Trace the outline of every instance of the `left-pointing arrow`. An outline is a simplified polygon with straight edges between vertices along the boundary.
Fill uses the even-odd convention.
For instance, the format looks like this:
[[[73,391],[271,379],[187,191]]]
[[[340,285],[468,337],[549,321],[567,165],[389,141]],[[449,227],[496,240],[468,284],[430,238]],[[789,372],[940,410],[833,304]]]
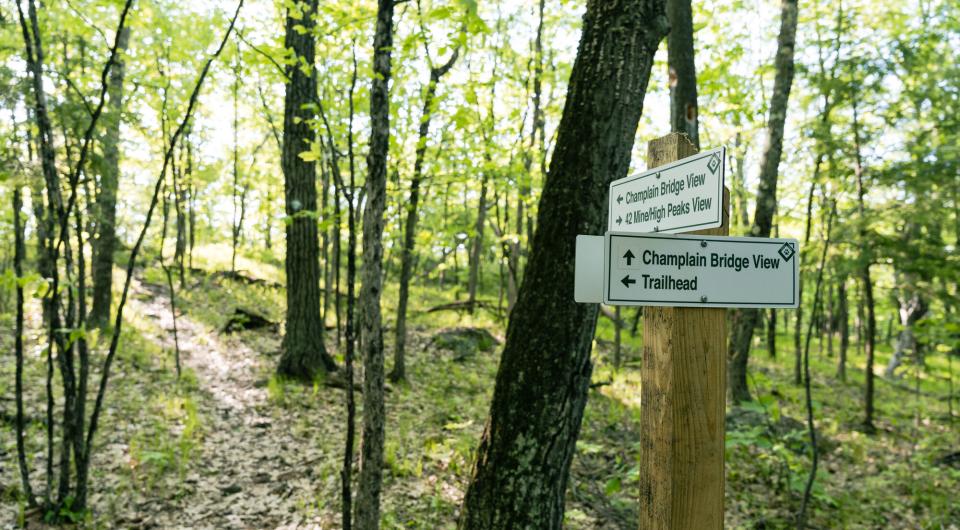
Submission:
[[[617,199],[618,204],[622,203],[623,199],[622,195],[619,195]]]
[[[621,281],[625,286],[629,288],[632,284],[634,284],[638,281],[634,279],[631,279],[627,274]]]

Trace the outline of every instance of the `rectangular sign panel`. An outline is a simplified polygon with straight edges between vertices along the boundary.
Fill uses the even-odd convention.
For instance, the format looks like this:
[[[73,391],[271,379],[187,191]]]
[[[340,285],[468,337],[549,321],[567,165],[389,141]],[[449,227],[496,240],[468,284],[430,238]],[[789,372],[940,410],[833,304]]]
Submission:
[[[612,231],[636,233],[669,233],[686,232],[717,227],[722,225],[723,192],[725,181],[725,147],[720,147],[632,176],[611,182],[609,196],[609,220],[608,229]]]
[[[575,256],[575,274],[574,297],[575,301],[581,303],[601,303],[603,299],[604,236],[584,235],[578,235],[576,239]]]
[[[796,308],[798,304],[799,271],[798,243],[795,239],[706,236],[687,236],[652,234],[629,234],[608,232],[605,236],[604,255],[603,303],[610,305],[708,307],[751,307]]]

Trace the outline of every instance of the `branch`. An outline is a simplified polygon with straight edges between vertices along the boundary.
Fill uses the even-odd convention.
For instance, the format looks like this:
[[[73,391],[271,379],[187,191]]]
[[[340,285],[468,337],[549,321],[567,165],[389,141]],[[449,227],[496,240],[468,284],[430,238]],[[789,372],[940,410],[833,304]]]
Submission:
[[[88,115],[92,117],[94,113],[94,109],[92,108],[84,95],[72,80],[67,75],[57,72],[64,80],[69,88],[76,93],[81,102],[87,111]]]
[[[80,19],[92,29],[100,35],[105,41],[109,40],[105,34],[100,27],[95,24],[79,10],[76,8],[70,0],[66,0],[66,3],[70,10],[74,12]]]
[[[241,31],[237,29],[236,33],[239,39],[253,50],[267,59],[277,68],[280,74],[286,82],[287,80],[287,76],[284,67],[277,62],[271,55],[257,47],[246,39]]]
[[[274,121],[268,105],[260,85],[258,85],[257,89],[260,100],[263,107],[265,117],[266,117],[272,133],[279,149],[282,153],[282,141],[277,127]]]

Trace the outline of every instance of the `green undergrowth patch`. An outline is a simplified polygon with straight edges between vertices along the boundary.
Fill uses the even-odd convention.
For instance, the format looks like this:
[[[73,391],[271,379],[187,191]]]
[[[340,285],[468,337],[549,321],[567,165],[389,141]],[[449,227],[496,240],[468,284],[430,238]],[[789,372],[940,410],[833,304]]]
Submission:
[[[271,284],[252,284],[219,275],[212,271],[199,272],[195,271],[187,274],[185,287],[181,287],[177,278],[174,278],[174,286],[179,310],[196,321],[216,330],[222,330],[237,308],[249,310],[261,315],[273,322],[282,322],[285,310],[285,303],[283,290]],[[163,288],[164,296],[169,292],[164,272],[158,268],[151,268],[144,272],[144,279],[153,286]]]
[[[172,353],[144,335],[159,332],[155,323],[132,313],[124,331],[109,389],[107,415],[104,420],[102,456],[122,460],[121,473],[114,477],[120,490],[142,498],[160,497],[174,498],[187,494],[182,479],[196,460],[203,437],[203,417],[198,408],[198,383],[195,372],[184,366],[180,378],[176,374]],[[122,517],[127,507],[114,495],[105,494],[104,499],[111,504],[112,516]]]
[[[483,352],[459,361],[431,344],[429,335],[417,333],[409,338],[408,382],[391,386],[387,398],[387,438],[385,448],[385,491],[390,492],[384,502],[384,520],[387,527],[424,528],[443,528],[452,525],[466,486],[492,393],[499,351]]]
[[[863,433],[865,360],[854,342],[849,348],[846,382],[837,378],[838,342],[834,344],[834,355],[815,337],[810,348],[811,387],[814,415],[821,455],[809,513],[809,525],[819,528],[947,528],[960,524],[960,509],[956,508],[955,492],[960,490],[960,469],[940,464],[937,459],[957,449],[960,422],[951,423],[947,417],[946,359],[930,357],[922,373],[909,366],[901,370],[901,378],[889,379],[880,376],[891,354],[890,345],[879,341],[875,363],[875,434]],[[728,528],[785,527],[793,526],[811,465],[804,388],[794,382],[794,348],[792,335],[777,333],[777,358],[771,358],[764,345],[757,340],[751,354],[750,388],[755,400],[743,406],[763,416],[769,424],[788,417],[796,427],[773,435],[763,426],[727,426],[727,452],[726,519]]]
[[[944,457],[958,451],[959,418],[952,425],[947,416],[948,368],[944,355],[930,355],[923,371],[908,362],[892,381],[879,377],[891,353],[890,344],[879,341],[876,363],[876,435],[859,431],[863,416],[864,358],[854,342],[850,347],[846,382],[836,378],[837,360],[814,338],[810,355],[814,412],[821,458],[809,512],[809,524],[817,528],[949,528],[960,525],[955,493],[960,490],[960,469]],[[449,284],[443,291],[435,283],[413,286],[408,324],[408,380],[387,385],[387,416],[382,514],[384,528],[449,528],[454,526],[489,410],[502,344],[464,357],[452,353],[434,338],[454,328],[483,328],[502,342],[507,331],[503,315],[489,309],[428,311],[452,300]],[[195,470],[204,439],[204,419],[196,376],[188,369],[177,382],[171,350],[146,337],[163,335],[156,318],[130,311],[113,372],[91,483],[104,511],[96,516],[100,521],[122,521],[131,503],[190,497],[182,477]],[[792,528],[811,464],[803,387],[794,384],[793,336],[783,332],[777,334],[777,357],[771,358],[759,333],[751,353],[749,384],[754,401],[728,410],[726,449],[726,528]],[[291,443],[308,440],[318,457],[310,459],[310,491],[297,490],[297,513],[310,520],[335,521],[339,510],[339,477],[345,418],[343,389],[327,387],[322,379],[306,385],[273,377],[285,305],[282,289],[214,275],[225,263],[203,259],[206,272],[193,271],[187,278],[188,288],[176,291],[184,315],[210,330],[219,330],[233,307],[252,307],[280,325],[280,332],[240,332],[231,336],[263,354],[259,375],[267,397],[259,412],[275,421],[287,421]],[[642,337],[624,329],[621,335],[621,367],[613,366],[614,322],[603,314],[597,320],[592,383],[568,483],[565,528],[634,528],[638,517]],[[392,281],[383,296],[387,372],[392,366],[396,289]],[[36,351],[30,351],[27,376],[34,384],[42,381],[43,365]],[[42,453],[42,423],[33,422],[29,429],[31,455]],[[12,393],[12,363],[0,364],[0,394]],[[41,417],[41,385],[32,385],[28,416]],[[151,288],[166,287],[162,270],[150,267],[143,273]],[[16,475],[3,470],[4,498],[17,497]],[[327,331],[328,350],[342,364],[344,352],[336,346],[335,331]],[[14,455],[12,429],[0,424],[6,454]],[[363,395],[357,392],[357,450],[360,444]],[[277,282],[277,270],[248,271],[254,277]],[[90,336],[99,357],[107,338]],[[620,316],[629,327],[635,314],[631,307]]]
[[[202,440],[203,420],[196,403],[197,379],[189,369],[177,380],[171,353],[144,335],[157,327],[144,315],[128,310],[116,356],[112,365],[98,429],[94,441],[90,481],[90,504],[98,509],[93,513],[75,515],[84,519],[86,528],[112,527],[145,498],[168,497],[177,495],[184,471],[194,463],[197,449]],[[40,345],[44,343],[42,330],[33,329],[32,324],[39,321],[39,306],[31,301],[28,307],[30,315],[25,341],[26,355],[24,367],[27,459],[35,492],[43,482],[45,435],[45,357]],[[91,355],[91,372],[86,411],[88,421],[94,405],[110,337],[109,333],[90,330],[86,333]],[[23,503],[19,473],[15,466],[1,466],[0,483],[4,498]],[[14,462],[16,454],[13,425],[0,421],[0,447],[5,462]],[[0,364],[0,395],[12,395],[13,362]],[[54,383],[55,421],[59,422],[62,406],[61,386]],[[0,514],[6,522],[12,505],[4,501]],[[60,380],[56,372],[55,383]]]

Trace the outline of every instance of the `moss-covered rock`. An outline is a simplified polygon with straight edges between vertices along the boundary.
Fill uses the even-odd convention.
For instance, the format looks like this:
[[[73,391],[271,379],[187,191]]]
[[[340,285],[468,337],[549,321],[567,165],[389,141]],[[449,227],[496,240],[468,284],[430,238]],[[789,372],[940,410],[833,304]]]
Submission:
[[[455,361],[462,361],[481,351],[485,352],[493,349],[500,341],[487,330],[482,328],[459,327],[440,331],[432,337],[431,342],[436,348],[453,352]]]

